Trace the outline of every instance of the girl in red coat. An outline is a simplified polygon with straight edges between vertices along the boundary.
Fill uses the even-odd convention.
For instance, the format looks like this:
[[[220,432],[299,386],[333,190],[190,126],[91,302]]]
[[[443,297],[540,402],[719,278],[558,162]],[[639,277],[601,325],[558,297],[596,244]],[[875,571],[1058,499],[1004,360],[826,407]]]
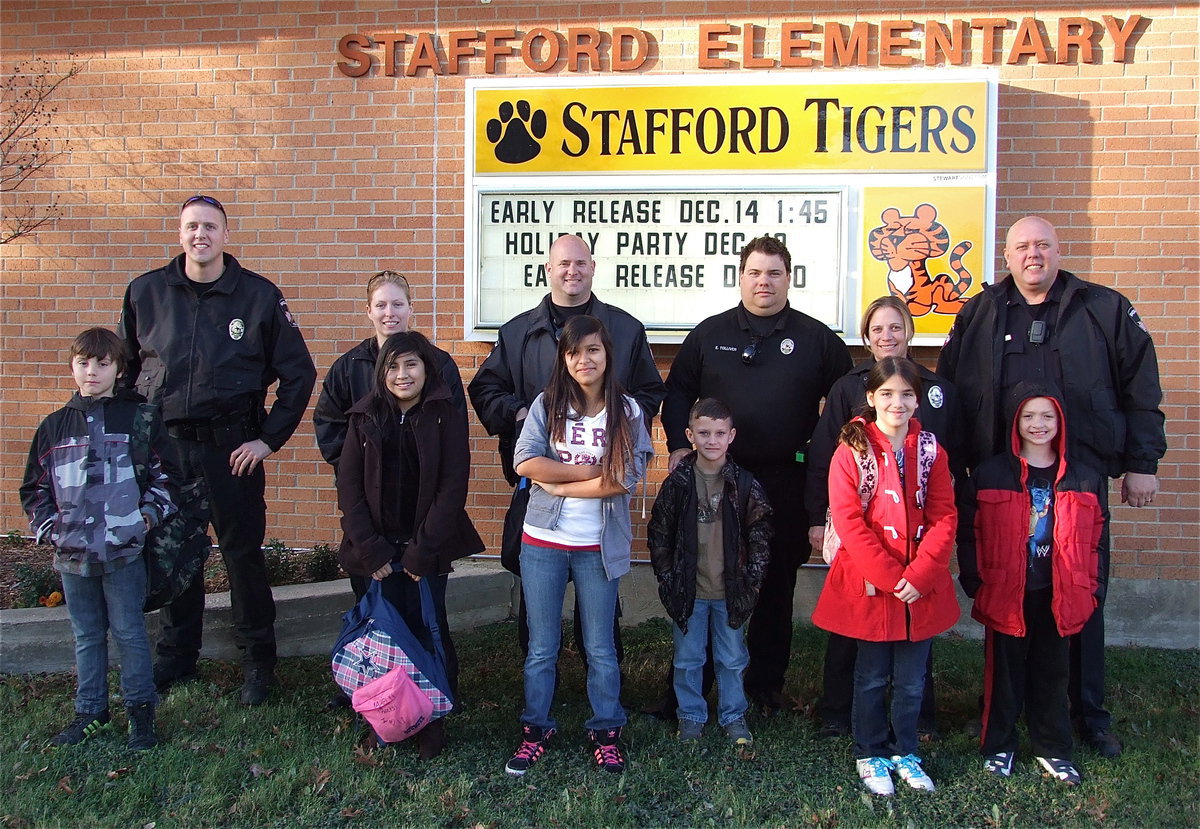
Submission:
[[[1009,778],[1018,744],[1017,722],[1024,707],[1033,754],[1047,774],[1069,786],[1078,785],[1082,777],[1072,761],[1073,744],[1068,699],[1069,637],[1079,632],[1095,610],[1104,586],[1098,582],[1099,543],[1106,518],[1101,499],[1106,483],[1101,474],[1066,457],[1066,425],[1060,398],[1049,385],[1018,383],[1007,401],[1006,412],[1012,425],[1010,452],[990,458],[974,471],[964,499],[964,518],[959,539],[960,580],[967,595],[975,599],[972,615],[985,626],[985,693],[981,744],[986,772]]]
[[[954,625],[960,614],[948,566],[954,543],[957,516],[947,458],[931,433],[922,431],[914,416],[921,391],[918,367],[908,359],[889,357],[878,360],[867,378],[867,411],[844,426],[830,467],[828,483],[831,520],[841,542],[812,617],[816,626],[858,640],[852,720],[857,771],[865,787],[874,794],[893,795],[892,769],[914,789],[931,791],[935,788],[917,756],[917,718],[924,688],[924,670],[932,637]],[[889,684],[892,692],[890,720],[885,699]]]

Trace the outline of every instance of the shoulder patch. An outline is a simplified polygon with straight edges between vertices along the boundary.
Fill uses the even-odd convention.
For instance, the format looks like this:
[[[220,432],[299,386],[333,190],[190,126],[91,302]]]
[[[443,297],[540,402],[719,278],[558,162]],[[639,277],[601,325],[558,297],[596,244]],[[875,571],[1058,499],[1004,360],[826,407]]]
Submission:
[[[1148,329],[1141,319],[1138,313],[1134,307],[1131,304],[1127,313],[1131,321],[1139,327],[1144,332],[1148,334]]]
[[[286,321],[290,325],[294,328],[298,328],[298,324],[288,307],[286,300],[280,297],[279,306]]]

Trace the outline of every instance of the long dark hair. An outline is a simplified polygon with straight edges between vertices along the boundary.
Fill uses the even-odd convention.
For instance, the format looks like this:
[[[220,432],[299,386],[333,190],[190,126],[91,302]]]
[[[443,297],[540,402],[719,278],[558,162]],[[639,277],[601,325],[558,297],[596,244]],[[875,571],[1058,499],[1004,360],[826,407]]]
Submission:
[[[571,318],[564,326],[560,335],[555,363],[545,391],[544,403],[547,412],[548,430],[552,441],[565,440],[565,424],[571,414],[582,416],[588,406],[583,390],[567,370],[566,356],[580,347],[582,341],[593,334],[598,334],[605,352],[606,366],[602,381],[606,419],[607,447],[601,462],[601,479],[608,484],[621,484],[627,460],[632,457],[634,443],[630,413],[627,409],[623,388],[615,373],[613,344],[604,324],[594,316],[580,315]]]
[[[865,391],[873,393],[894,376],[898,376],[920,396],[922,389],[919,368],[912,360],[907,358],[887,357],[877,361],[868,374]],[[839,435],[839,441],[847,445],[859,454],[865,454],[869,447],[865,425],[875,421],[877,414],[874,409],[864,403],[857,416],[843,426]]]
[[[378,425],[383,426],[399,407],[399,403],[386,386],[386,374],[391,364],[397,357],[411,353],[417,355],[424,365],[425,373],[425,385],[422,390],[421,399],[425,398],[436,370],[435,352],[433,346],[425,336],[418,332],[409,331],[396,333],[387,337],[381,347],[375,363],[374,382],[370,400],[367,407],[367,415]]]

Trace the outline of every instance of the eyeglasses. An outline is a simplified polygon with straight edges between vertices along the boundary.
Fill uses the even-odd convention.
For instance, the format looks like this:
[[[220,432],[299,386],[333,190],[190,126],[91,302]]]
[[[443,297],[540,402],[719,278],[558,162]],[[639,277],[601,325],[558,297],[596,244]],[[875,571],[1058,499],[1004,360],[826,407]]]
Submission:
[[[212,206],[216,208],[221,212],[223,216],[226,216],[226,212],[222,204],[216,198],[201,194],[197,194],[185,200],[181,207],[181,211],[193,203],[201,202]]]
[[[749,366],[753,363],[759,352],[759,348],[763,339],[763,336],[753,336],[751,342],[743,350],[741,354],[741,359],[744,365]]]

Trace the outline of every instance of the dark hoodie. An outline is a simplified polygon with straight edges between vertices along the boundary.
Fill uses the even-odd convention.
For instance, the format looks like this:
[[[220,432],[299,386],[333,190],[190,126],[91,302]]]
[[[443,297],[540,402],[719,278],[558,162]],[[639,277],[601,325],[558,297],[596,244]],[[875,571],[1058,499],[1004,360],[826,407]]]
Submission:
[[[1028,547],[1031,506],[1028,463],[1020,456],[1021,441],[1018,430],[1018,415],[1025,402],[1038,396],[1052,400],[1059,414],[1059,427],[1053,443],[1058,459],[1053,488],[1053,533],[1051,547],[1052,608],[1060,635],[1067,636],[1080,631],[1106,589],[1107,566],[1101,566],[1101,540],[1107,520],[1102,494],[1106,483],[1099,472],[1066,457],[1067,425],[1060,394],[1051,385],[1022,383],[1015,387],[1005,406],[1006,422],[1010,424],[1010,451],[985,461],[976,469],[966,488],[959,525],[958,549],[960,581],[967,595],[975,598],[973,617],[990,628],[1012,636],[1027,636],[1023,611],[1029,559]]]

